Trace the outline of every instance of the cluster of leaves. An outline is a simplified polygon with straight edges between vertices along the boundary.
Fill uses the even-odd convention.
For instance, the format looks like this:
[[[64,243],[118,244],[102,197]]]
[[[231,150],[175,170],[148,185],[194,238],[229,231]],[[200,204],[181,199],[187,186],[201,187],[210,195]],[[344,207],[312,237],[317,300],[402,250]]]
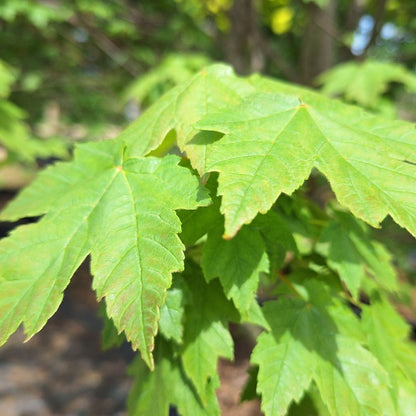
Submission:
[[[203,55],[197,54],[170,54],[163,59],[156,67],[152,69],[142,76],[137,79],[127,87],[124,95],[126,100],[131,99],[138,102],[142,106],[146,107],[153,102],[170,89],[175,86],[186,82],[197,72],[209,64],[209,59]]]
[[[47,109],[51,103],[59,109],[59,127],[52,133],[68,139],[91,139],[108,135],[110,131],[126,122],[123,112],[124,102],[120,98],[120,92],[136,78],[157,65],[172,49],[172,39],[174,39],[175,50],[188,51],[202,51],[210,55],[214,48],[212,41],[187,12],[184,4],[165,0],[156,0],[140,2],[127,0],[64,0],[47,2],[28,0],[6,0],[0,3],[0,24],[2,31],[0,42],[0,58],[19,70],[12,98],[13,102],[26,111],[30,126],[49,123]],[[151,93],[145,105],[157,96],[156,91]]]
[[[3,220],[42,216],[37,223],[21,226],[0,243],[0,343],[4,343],[22,322],[29,338],[39,331],[58,307],[72,274],[89,254],[94,288],[108,315],[106,344],[114,339],[111,332],[122,333],[141,354],[130,368],[136,379],[129,402],[131,415],[167,415],[172,404],[183,415],[220,415],[215,390],[218,386],[217,363],[219,357],[233,358],[233,341],[227,326],[229,322],[253,324],[263,329],[252,355],[253,370],[246,397],[261,395],[265,415],[293,414],[308,406],[308,414],[331,415],[407,415],[416,413],[416,350],[408,340],[408,326],[390,304],[389,297],[399,290],[388,252],[372,238],[366,223],[376,227],[388,215],[416,236],[416,155],[414,127],[410,124],[385,120],[307,90],[256,75],[240,79],[225,65],[212,65],[168,92],[114,140],[78,145],[73,162],[61,163],[47,169],[0,214]],[[298,190],[315,167],[327,178],[337,198],[324,211],[303,197]],[[274,288],[261,303],[256,294],[262,283]],[[181,155],[153,156],[173,143]]]
[[[339,96],[350,102],[372,110],[383,112],[390,101],[391,108],[393,104],[390,100],[386,102],[386,98],[382,96],[387,92],[392,83],[403,84],[408,92],[416,93],[416,75],[400,64],[369,59],[363,62],[356,62],[352,61],[340,64],[320,75],[317,81],[323,85],[322,92],[331,96]]]
[[[14,83],[16,76],[16,72],[8,65],[4,62],[0,60],[0,143],[1,149],[0,162],[0,166],[9,165],[15,162],[22,162],[26,164],[33,165],[37,158],[47,158],[51,156],[55,156],[64,157],[67,153],[65,144],[57,140],[38,140],[32,137],[26,124],[23,122],[25,115],[24,111],[12,103],[9,99],[12,84]]]
[[[41,28],[46,28],[49,22],[58,21],[62,21],[70,17],[71,13],[69,8],[61,7],[52,7],[41,2],[33,2],[29,0],[23,0],[19,1],[11,1],[3,2],[0,6],[0,17],[6,21],[13,21],[20,15],[25,15],[32,24]]]

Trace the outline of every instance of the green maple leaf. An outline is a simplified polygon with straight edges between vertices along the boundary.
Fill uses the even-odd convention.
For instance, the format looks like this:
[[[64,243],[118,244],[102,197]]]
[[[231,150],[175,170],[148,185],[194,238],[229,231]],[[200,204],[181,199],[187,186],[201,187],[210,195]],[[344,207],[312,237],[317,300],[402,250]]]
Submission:
[[[10,94],[11,87],[16,78],[16,73],[9,65],[0,60],[0,143],[8,151],[8,157],[12,162],[17,159],[26,162],[35,162],[36,158],[48,157],[52,156],[67,157],[67,151],[64,144],[60,141],[52,139],[44,140],[37,140],[30,136],[29,130],[24,123],[24,119],[26,116],[25,112],[7,99]]]
[[[337,342],[337,352],[330,357],[331,361],[321,362],[316,371],[315,379],[323,401],[326,405],[331,415],[342,416],[364,416],[371,415],[394,416],[396,412],[389,390],[390,382],[388,375],[373,355],[357,343],[339,336]]]
[[[404,67],[396,63],[388,62],[382,62],[369,59],[364,62],[349,62],[340,64],[319,76],[318,82],[323,85],[322,92],[329,95],[344,95],[346,99],[367,107],[374,107],[381,95],[388,89],[389,83],[396,82],[404,84],[410,91],[416,91],[416,76]]]
[[[186,317],[184,325],[184,336],[181,355],[183,366],[187,376],[191,380],[203,403],[207,402],[207,383],[216,376],[219,357],[233,359],[233,341],[227,326],[227,320],[237,320],[237,315],[232,303],[227,300],[223,294],[218,281],[214,281],[207,285],[199,268],[188,264],[185,270],[184,274],[190,295],[190,300],[186,310]]]
[[[414,345],[407,341],[410,330],[409,326],[387,301],[379,299],[374,299],[371,304],[371,307],[363,305],[362,322],[370,349],[383,365],[392,373],[399,371],[415,383],[416,389],[416,363],[414,359],[415,349]],[[390,342],[386,342],[386,336],[389,341]]]
[[[0,339],[3,344],[20,323],[24,322],[27,335],[31,336],[39,330],[56,310],[62,298],[62,292],[75,270],[86,256],[91,253],[91,269],[94,277],[93,286],[99,298],[106,297],[107,315],[113,319],[118,331],[124,330],[134,349],[139,348],[148,365],[152,366],[151,352],[159,318],[159,310],[171,281],[171,273],[183,269],[183,246],[177,235],[180,231],[180,223],[174,209],[191,209],[208,202],[205,192],[188,169],[178,167],[179,157],[170,156],[163,159],[149,158],[125,158],[125,145],[121,140],[116,140],[80,146],[72,163],[60,164],[47,170],[2,213],[3,218],[10,219],[47,213],[39,223],[19,229],[0,243]]]
[[[266,215],[258,215],[253,222],[251,227],[259,231],[265,243],[270,263],[270,273],[273,273],[284,266],[284,262],[286,254],[289,251],[297,254],[298,251],[294,237],[286,222],[277,212],[270,210]]]
[[[224,137],[208,146],[206,161],[206,170],[219,172],[218,194],[222,196],[221,212],[225,215],[225,237],[233,237],[243,224],[250,222],[258,214],[267,212],[281,193],[290,194],[299,187],[315,167],[327,177],[340,203],[349,208],[354,215],[376,227],[389,213],[397,223],[416,235],[416,194],[414,188],[416,177],[416,134],[412,125],[404,122],[389,122],[368,114],[357,108],[333,101],[307,90],[255,76],[251,81],[259,92],[245,97],[244,103],[228,108],[226,112],[208,114],[197,124],[197,128],[225,133]]]
[[[205,186],[209,189],[213,202],[209,207],[201,207],[192,211],[179,211],[178,215],[181,219],[182,225],[182,230],[180,237],[186,246],[192,246],[202,237],[211,231],[217,228],[221,228],[223,225],[223,217],[220,213],[219,209],[220,205],[220,199],[214,196],[216,193],[217,183],[215,175],[210,175]]]
[[[238,104],[244,96],[253,91],[253,87],[247,82],[235,76],[231,68],[221,64],[215,64],[201,71],[188,82],[171,90],[146,111],[138,120],[130,125],[120,136],[129,146],[127,151],[129,155],[146,154],[158,147],[171,130],[175,130],[178,145],[181,151],[185,152],[191,158],[192,164],[202,175],[206,172],[206,145],[218,137],[206,133],[195,137],[199,131],[195,127],[195,123],[208,113],[218,111],[231,104]]]
[[[16,74],[12,67],[2,60],[0,60],[0,98],[4,98],[9,96],[10,94],[11,88],[16,78]]]
[[[259,365],[258,384],[257,390],[262,396],[262,409],[266,415],[272,415],[281,416],[285,415],[292,400],[298,402],[311,383],[315,364],[315,357],[303,343],[298,341],[296,334],[291,334],[288,329],[294,327],[301,331],[307,331],[303,323],[301,328],[295,324],[300,318],[298,308],[294,308],[289,304],[281,303],[274,311],[280,319],[275,322],[269,322],[273,331],[273,335],[264,333],[258,338],[257,345],[253,352],[251,361]],[[263,308],[265,314],[269,309],[270,305]],[[276,339],[280,340],[278,345]]]
[[[24,122],[25,115],[23,111],[10,102],[0,98],[0,143],[8,151],[8,158],[12,161],[17,160],[21,160],[25,162],[35,162],[35,158],[44,158],[54,156],[63,158],[67,157],[67,150],[65,145],[62,141],[53,139],[43,140],[39,140],[31,137],[28,129]]]
[[[101,344],[103,350],[107,350],[111,348],[121,346],[126,339],[125,338],[124,333],[120,333],[115,326],[113,320],[107,316],[106,312],[106,308],[105,301],[100,302],[100,307],[98,311],[98,314],[103,321],[103,327],[101,331]]]
[[[416,348],[408,340],[410,329],[408,325],[386,300],[374,298],[371,303],[371,307],[367,306],[363,306],[362,320],[363,327],[368,341],[369,349],[380,362],[389,372],[392,379],[398,406],[401,411],[400,415],[413,414],[416,410],[416,363],[415,358]]]
[[[320,239],[321,243],[317,246],[318,251],[326,257],[329,266],[338,272],[341,278],[346,284],[355,299],[357,298],[359,290],[365,277],[369,274],[384,288],[392,291],[397,289],[396,274],[389,255],[382,245],[374,241],[369,237],[365,224],[360,223],[353,217],[347,213],[335,212],[336,220],[330,222],[323,232]]]
[[[218,377],[213,377],[207,384],[205,394],[207,399],[205,404],[202,404],[192,385],[191,381],[186,377],[184,370],[171,345],[162,339],[158,339],[155,354],[155,371],[150,371],[140,359],[136,359],[129,368],[129,373],[135,377],[135,382],[129,396],[128,405],[129,414],[133,416],[168,416],[170,405],[176,406],[180,414],[184,416],[220,416],[220,411],[215,392],[219,385]]]
[[[189,79],[198,71],[209,64],[209,60],[205,55],[195,54],[173,53],[168,55],[154,68],[142,75],[130,85],[128,86],[124,95],[124,99],[134,99],[140,103],[152,101],[160,94],[160,90],[166,91],[173,86],[183,84]]]
[[[218,276],[228,299],[233,299],[237,309],[242,315],[246,315],[252,302],[254,301],[259,281],[259,276],[261,272],[267,273],[269,270],[269,263],[264,243],[258,231],[247,227],[240,230],[236,237],[231,240],[227,241],[222,238],[222,229],[218,228],[209,233],[207,240],[203,248],[203,252],[201,263],[205,278],[209,281]]]
[[[185,289],[186,289],[180,276],[175,276],[172,285],[169,289],[165,301],[160,310],[160,314],[159,329],[162,335],[167,339],[172,339],[179,344],[182,343],[183,337],[183,321],[185,313],[186,295]]]
[[[323,401],[332,415],[394,415],[395,411],[389,395],[389,380],[385,371],[372,354],[363,348],[354,328],[358,323],[347,308],[336,302],[325,290],[325,286],[312,281],[305,284],[305,299],[282,299],[267,303],[264,307],[264,314],[270,325],[271,331],[260,336],[252,355],[252,362],[259,365],[258,384],[258,391],[262,396],[262,408],[266,415],[285,415],[292,400],[298,402],[314,380],[317,385]]]
[[[17,328],[21,322],[25,322],[25,331],[29,338],[41,329],[49,318],[57,309],[62,299],[62,292],[68,284],[71,277],[88,253],[87,242],[88,238],[86,224],[78,223],[74,224],[72,215],[64,211],[61,215],[42,220],[38,223],[18,228],[9,238],[0,241],[0,344],[4,343]],[[78,214],[75,209],[72,214]]]

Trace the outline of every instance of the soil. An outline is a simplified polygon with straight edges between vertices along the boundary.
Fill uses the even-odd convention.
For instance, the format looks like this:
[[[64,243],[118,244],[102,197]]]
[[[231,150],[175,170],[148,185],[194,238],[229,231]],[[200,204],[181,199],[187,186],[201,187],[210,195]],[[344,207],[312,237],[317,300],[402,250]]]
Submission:
[[[67,290],[61,306],[42,331],[24,344],[25,337],[21,330],[17,331],[0,350],[0,416],[126,416],[126,400],[133,380],[126,375],[126,368],[134,356],[128,344],[106,352],[101,351],[101,321],[97,316],[97,304],[94,294],[91,290],[91,279],[85,265],[78,271]],[[261,416],[258,401],[239,403],[240,394],[247,378],[246,370],[249,364],[250,346],[238,336],[236,342],[236,362],[220,361],[219,368],[221,387],[217,392],[223,416]]]

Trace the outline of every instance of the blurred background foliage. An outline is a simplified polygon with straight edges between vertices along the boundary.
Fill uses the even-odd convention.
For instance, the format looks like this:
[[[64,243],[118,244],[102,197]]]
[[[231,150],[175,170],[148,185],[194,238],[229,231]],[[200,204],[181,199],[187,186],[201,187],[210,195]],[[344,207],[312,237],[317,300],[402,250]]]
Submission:
[[[231,63],[239,74],[247,74],[256,71],[285,80],[321,89],[325,93],[389,117],[400,117],[411,121],[416,119],[416,2],[411,0],[101,0],[1,0],[0,5],[0,187],[17,189],[30,179],[38,167],[55,159],[67,157],[75,141],[113,137],[165,91],[188,78],[202,67],[213,60]],[[395,248],[398,260],[406,271],[414,274],[416,266],[412,249],[413,240],[405,240],[403,249]],[[391,224],[389,237],[397,237],[397,230]]]
[[[0,91],[10,89],[8,99],[25,112],[27,122],[36,135],[42,137],[58,136],[76,140],[111,136],[168,88],[185,79],[210,61],[229,61],[241,75],[257,71],[301,84],[315,86],[318,75],[340,63],[345,65],[318,79],[328,93],[377,111],[383,108],[380,99],[386,98],[397,103],[403,100],[402,93],[414,92],[416,82],[412,79],[416,56],[416,5],[415,1],[380,0],[151,0],[3,0],[0,5],[0,58],[4,63],[2,67],[13,68],[13,85],[5,71],[0,72]],[[403,64],[396,68],[394,62]]]

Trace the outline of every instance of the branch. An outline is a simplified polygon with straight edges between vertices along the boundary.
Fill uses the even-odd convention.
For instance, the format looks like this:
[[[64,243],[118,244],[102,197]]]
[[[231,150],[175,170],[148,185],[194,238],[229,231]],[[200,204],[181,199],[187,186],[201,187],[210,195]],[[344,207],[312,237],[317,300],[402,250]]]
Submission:
[[[121,62],[115,58],[124,54],[122,50],[108,37],[100,30],[95,26],[89,17],[78,13],[75,13],[69,21],[72,25],[76,26],[80,24],[86,28],[93,39],[98,48],[100,49],[108,56],[129,73],[135,77],[140,73],[139,69],[135,63],[130,60],[128,60]]]
[[[374,45],[379,35],[382,28],[383,23],[383,19],[386,6],[387,0],[379,0],[377,3],[377,7],[375,12],[373,29],[369,40],[360,57],[364,57],[367,53],[370,48]]]
[[[287,61],[273,51],[270,46],[265,40],[263,36],[259,36],[257,45],[276,67],[289,81],[296,83],[301,83],[301,78],[296,75],[296,71],[294,70],[293,66],[289,65]]]

